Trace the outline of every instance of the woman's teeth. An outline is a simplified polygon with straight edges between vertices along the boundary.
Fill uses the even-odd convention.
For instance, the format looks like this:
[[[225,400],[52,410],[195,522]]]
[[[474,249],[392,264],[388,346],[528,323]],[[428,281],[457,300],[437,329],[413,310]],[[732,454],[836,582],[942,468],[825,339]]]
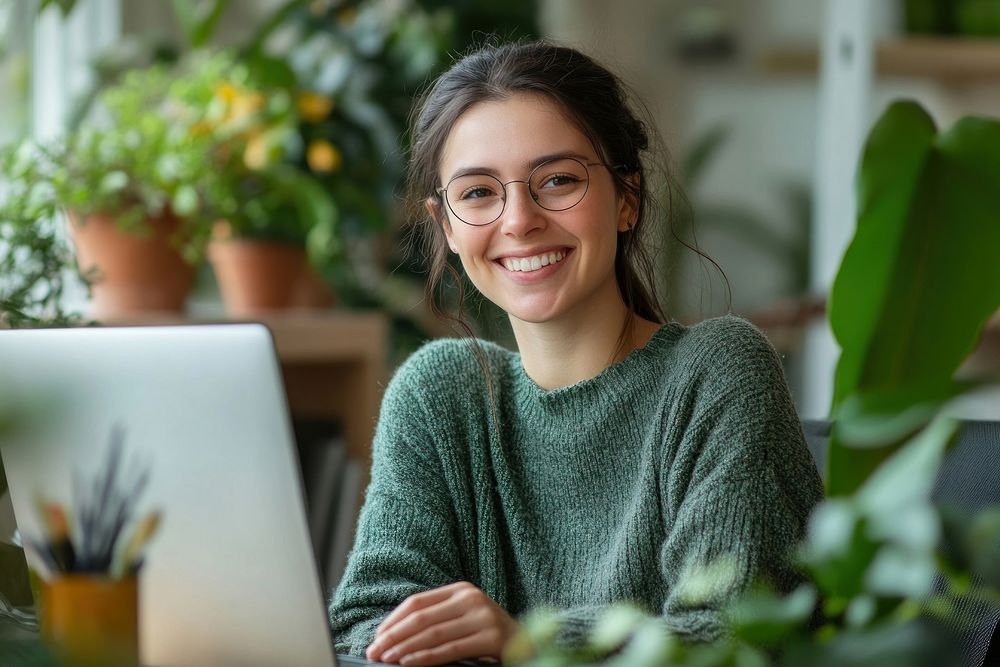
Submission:
[[[519,258],[504,258],[503,264],[507,270],[515,272],[529,272],[538,270],[545,266],[559,262],[565,257],[565,253],[561,251],[557,251],[529,257]]]

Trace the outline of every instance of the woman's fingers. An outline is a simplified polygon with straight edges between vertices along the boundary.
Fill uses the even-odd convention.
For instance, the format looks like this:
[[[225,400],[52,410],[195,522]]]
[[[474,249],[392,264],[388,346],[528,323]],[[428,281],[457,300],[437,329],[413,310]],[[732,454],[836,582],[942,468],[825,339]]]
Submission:
[[[455,598],[449,598],[432,606],[420,609],[411,613],[380,634],[376,634],[376,639],[371,646],[370,650],[385,652],[427,630],[440,627],[455,619],[461,619],[466,610],[461,604],[456,603]]]
[[[434,647],[422,650],[403,656],[399,663],[405,667],[429,667],[472,657],[487,656],[492,653],[491,647],[495,640],[489,632],[484,631]]]
[[[481,630],[481,624],[476,619],[465,616],[461,616],[452,620],[427,626],[389,648],[382,655],[382,661],[392,662],[409,655],[437,647],[474,634]]]
[[[375,636],[379,637],[399,621],[418,610],[438,603],[450,597],[455,590],[464,587],[472,587],[466,582],[459,582],[409,596],[386,617],[376,630]]]

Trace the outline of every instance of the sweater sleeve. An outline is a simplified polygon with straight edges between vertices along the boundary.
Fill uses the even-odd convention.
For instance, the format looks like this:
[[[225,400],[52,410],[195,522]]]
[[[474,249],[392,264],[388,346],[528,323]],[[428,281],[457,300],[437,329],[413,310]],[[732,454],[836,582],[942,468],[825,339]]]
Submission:
[[[690,361],[695,368],[692,381],[673,406],[667,406],[660,488],[666,532],[660,551],[660,571],[666,596],[660,611],[666,629],[689,641],[711,641],[726,633],[723,612],[729,600],[760,579],[782,591],[790,591],[801,579],[790,562],[790,550],[802,538],[811,508],[822,498],[822,484],[807,447],[776,353],[763,335],[744,322],[727,317],[725,330],[715,331],[714,340]],[[591,632],[604,607],[584,607],[564,610],[560,642],[579,643]]]
[[[361,655],[373,639],[376,626],[409,595],[452,583],[461,578],[455,526],[435,449],[419,399],[420,374],[410,364],[402,367],[386,390],[374,441],[371,479],[360,515],[355,542],[344,574],[329,606],[329,615],[337,653]]]
[[[788,592],[801,580],[791,561],[791,550],[802,539],[811,509],[823,497],[822,484],[809,451],[776,352],[761,332],[742,321],[728,317],[714,334],[718,341],[703,353],[702,373],[697,374],[681,407],[687,423],[665,452],[675,452],[661,472],[661,492],[667,513],[668,531],[660,553],[661,572],[669,592],[661,611],[669,629],[695,641],[714,639],[726,632],[722,612],[731,599],[756,581],[763,581],[780,591]]]

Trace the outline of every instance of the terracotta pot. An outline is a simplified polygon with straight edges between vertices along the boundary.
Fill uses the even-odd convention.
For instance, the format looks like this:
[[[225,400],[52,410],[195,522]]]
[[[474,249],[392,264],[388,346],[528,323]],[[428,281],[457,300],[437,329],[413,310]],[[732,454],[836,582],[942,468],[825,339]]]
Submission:
[[[151,312],[182,312],[195,278],[195,267],[185,261],[173,243],[174,237],[182,221],[168,212],[159,217],[148,219],[149,233],[125,232],[118,228],[113,217],[105,214],[94,214],[81,218],[73,213],[69,214],[71,235],[77,250],[77,261],[81,271],[93,276],[92,293],[93,315],[98,318],[118,317]]]
[[[327,309],[336,305],[336,296],[330,286],[311,265],[307,265],[294,289],[291,302],[291,307],[301,309]]]
[[[209,259],[214,269],[228,314],[239,317],[286,309],[293,305],[293,297],[300,281],[307,270],[307,257],[304,248],[285,244],[247,239],[232,238],[224,240],[213,240],[208,249]]]

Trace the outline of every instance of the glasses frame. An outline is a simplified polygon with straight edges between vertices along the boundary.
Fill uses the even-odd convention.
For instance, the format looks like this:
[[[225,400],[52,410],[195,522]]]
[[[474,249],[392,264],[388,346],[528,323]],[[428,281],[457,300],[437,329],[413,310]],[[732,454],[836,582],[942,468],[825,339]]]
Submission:
[[[447,195],[447,188],[458,178],[469,177],[468,173],[451,179],[446,185],[438,187],[435,191],[445,203],[452,215],[466,225],[477,227],[482,227],[490,225],[500,219],[506,209],[506,204],[508,199],[507,186],[516,183],[523,183],[527,186],[529,194],[534,203],[544,210],[552,212],[559,212],[572,209],[583,201],[589,191],[591,176],[589,166],[602,166],[610,170],[617,168],[600,161],[588,162],[570,156],[552,157],[531,170],[526,179],[517,179],[504,182],[497,178],[488,174],[481,174],[492,178],[500,184],[503,191],[502,201],[503,205],[495,218],[485,223],[470,223],[457,214],[450,202]],[[543,206],[539,201],[539,196],[531,186],[531,179],[538,170],[560,160],[571,160],[583,166],[587,176],[586,188],[578,201],[564,208],[553,209]]]

